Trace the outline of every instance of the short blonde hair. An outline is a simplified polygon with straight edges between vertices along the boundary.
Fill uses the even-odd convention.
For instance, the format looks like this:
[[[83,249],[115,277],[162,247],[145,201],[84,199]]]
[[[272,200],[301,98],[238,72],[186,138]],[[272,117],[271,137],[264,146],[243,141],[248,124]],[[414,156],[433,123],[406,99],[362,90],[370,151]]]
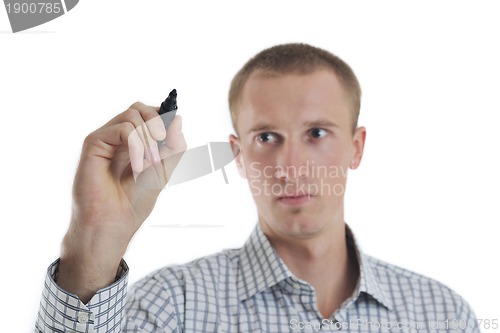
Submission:
[[[272,75],[279,75],[296,73],[301,74],[308,74],[318,69],[323,68],[332,70],[336,75],[342,86],[351,100],[353,117],[353,133],[356,128],[359,116],[361,101],[361,88],[357,79],[354,73],[348,64],[338,57],[327,51],[307,44],[297,43],[277,45],[261,51],[252,58],[237,72],[232,81],[230,86],[228,99],[233,127],[237,133],[236,125],[237,115],[236,109],[240,101],[244,85],[252,73],[259,71]]]

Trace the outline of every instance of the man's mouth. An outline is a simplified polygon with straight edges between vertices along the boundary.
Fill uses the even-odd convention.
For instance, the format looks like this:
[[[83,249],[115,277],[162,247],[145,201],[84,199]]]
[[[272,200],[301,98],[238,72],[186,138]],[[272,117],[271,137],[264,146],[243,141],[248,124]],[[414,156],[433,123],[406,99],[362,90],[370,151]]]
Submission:
[[[308,202],[315,197],[314,196],[314,195],[307,193],[297,193],[297,194],[281,196],[278,198],[278,202],[283,203],[281,204],[289,205],[293,206],[306,204]]]

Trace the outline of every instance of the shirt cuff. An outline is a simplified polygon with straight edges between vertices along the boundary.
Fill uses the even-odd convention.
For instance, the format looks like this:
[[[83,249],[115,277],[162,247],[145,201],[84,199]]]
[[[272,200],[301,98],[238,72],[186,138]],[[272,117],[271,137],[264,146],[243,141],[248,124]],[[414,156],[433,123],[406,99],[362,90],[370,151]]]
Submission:
[[[102,333],[119,332],[124,313],[129,269],[125,261],[122,260],[118,269],[116,281],[111,285],[97,291],[88,303],[84,304],[76,295],[66,291],[58,286],[54,279],[58,272],[59,259],[58,259],[48,267],[46,278],[36,324],[37,330],[41,332],[72,332],[85,333],[89,332]]]

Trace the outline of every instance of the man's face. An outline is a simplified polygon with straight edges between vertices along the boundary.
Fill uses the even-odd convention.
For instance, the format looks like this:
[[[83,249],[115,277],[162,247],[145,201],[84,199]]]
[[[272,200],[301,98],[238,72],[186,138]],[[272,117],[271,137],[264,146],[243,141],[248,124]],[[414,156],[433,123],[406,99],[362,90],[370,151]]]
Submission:
[[[361,159],[365,135],[365,128],[358,128],[353,134],[352,129],[353,120],[349,100],[334,73],[329,70],[319,69],[311,73],[303,75],[291,74],[272,76],[257,72],[252,74],[244,86],[239,107],[236,125],[239,133],[239,139],[231,135],[230,139],[234,151],[239,154],[236,160],[240,173],[247,179],[258,210],[259,222],[265,232],[290,237],[307,237],[322,232],[336,222],[343,222],[343,202],[348,168],[357,168]]]

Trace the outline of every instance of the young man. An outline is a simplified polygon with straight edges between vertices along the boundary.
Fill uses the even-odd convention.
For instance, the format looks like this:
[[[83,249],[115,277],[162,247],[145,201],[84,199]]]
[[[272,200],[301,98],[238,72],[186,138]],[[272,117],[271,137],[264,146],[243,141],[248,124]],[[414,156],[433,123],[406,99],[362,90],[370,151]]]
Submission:
[[[366,129],[357,126],[361,91],[354,73],[342,60],[326,51],[305,44],[286,44],[264,50],[251,59],[234,77],[229,94],[231,115],[237,136],[231,134],[230,141],[239,171],[248,181],[258,212],[258,225],[242,249],[225,251],[184,265],[165,267],[140,280],[126,300],[127,265],[121,259],[131,238],[152,210],[157,196],[185,147],[179,118],[165,131],[157,114],[158,109],[137,103],[88,136],[84,144],[80,164],[75,178],[73,217],[62,247],[61,258],[49,267],[37,323],[39,332],[66,331],[97,332],[301,332],[345,330],[349,332],[426,331],[478,332],[474,316],[466,301],[447,287],[435,281],[370,257],[359,251],[352,232],[344,221],[344,195],[348,169],[356,169],[362,160]],[[158,150],[156,141],[166,138],[167,145]]]

